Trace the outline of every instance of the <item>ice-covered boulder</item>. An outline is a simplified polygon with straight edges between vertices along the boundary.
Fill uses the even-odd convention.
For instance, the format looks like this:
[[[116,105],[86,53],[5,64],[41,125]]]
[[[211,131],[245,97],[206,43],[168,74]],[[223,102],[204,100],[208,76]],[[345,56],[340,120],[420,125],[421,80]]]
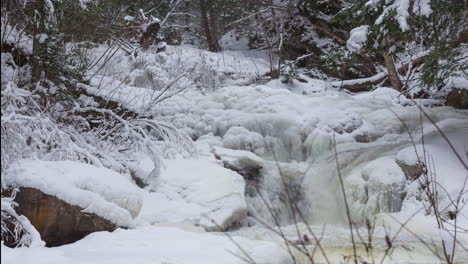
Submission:
[[[245,182],[242,176],[235,172],[225,168],[213,158],[203,157],[195,159],[183,159],[165,160],[165,168],[161,173],[158,187],[155,192],[147,193],[141,215],[141,220],[152,224],[171,223],[186,223],[203,227],[206,231],[221,231],[229,229],[237,225],[247,215],[247,207],[244,195]]]

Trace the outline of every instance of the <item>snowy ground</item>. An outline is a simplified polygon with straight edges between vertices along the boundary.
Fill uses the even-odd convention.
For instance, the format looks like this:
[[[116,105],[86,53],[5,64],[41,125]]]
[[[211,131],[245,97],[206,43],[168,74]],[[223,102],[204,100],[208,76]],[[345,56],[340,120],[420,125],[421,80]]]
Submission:
[[[2,247],[2,261],[24,263],[29,261],[49,263],[242,263],[237,247],[222,234],[203,232],[240,228],[232,233],[241,246],[259,263],[289,263],[282,240],[258,224],[252,227],[247,212],[273,223],[259,196],[244,196],[246,182],[240,174],[223,167],[226,163],[241,169],[255,167],[262,178],[263,191],[275,210],[281,214],[280,220],[288,237],[296,241],[297,234],[285,203],[278,194],[282,192],[281,174],[298,187],[298,202],[308,221],[320,233],[324,223],[328,224],[324,238],[325,247],[337,262],[350,251],[349,229],[344,228],[343,201],[339,193],[333,146],[335,142],[354,217],[359,218],[374,216],[395,232],[399,228],[393,217],[403,222],[416,211],[420,211],[407,225],[426,241],[446,239],[436,229],[434,219],[424,215],[423,205],[417,198],[417,182],[408,181],[396,162],[399,158],[410,163],[415,160],[407,128],[419,146],[424,140],[425,147],[433,161],[441,185],[452,195],[457,194],[467,173],[427,118],[423,118],[414,103],[390,88],[379,88],[371,92],[353,94],[335,89],[332,82],[304,77],[307,83],[295,81],[291,84],[283,84],[278,80],[262,83],[260,76],[268,71],[268,63],[259,52],[228,51],[216,54],[184,46],[169,47],[166,53],[141,54],[135,60],[120,52],[107,67],[90,75],[89,92],[120,102],[135,111],[149,113],[157,119],[170,122],[196,139],[198,157],[166,159],[155,191],[138,190],[127,176],[115,176],[125,182],[119,185],[134,195],[130,206],[122,206],[117,196],[110,196],[103,191],[105,184],[96,179],[96,188],[86,189],[117,210],[127,210],[128,219],[136,229],[93,234],[73,244],[49,249],[40,247],[13,249]],[[468,112],[447,107],[424,108],[430,116],[447,135],[467,163]],[[401,263],[438,263],[413,235],[403,231],[398,240],[399,245],[411,246],[414,250],[411,254],[402,249],[394,254]],[[43,184],[52,184],[59,177],[46,171],[59,171],[60,163],[55,164],[27,161],[22,166],[40,167],[36,173],[25,173],[24,182],[34,182],[25,176],[49,177]],[[388,208],[378,192],[389,187],[399,188],[408,195],[395,207],[402,207],[400,212],[388,214]],[[152,103],[159,98],[159,91],[179,77],[168,99],[157,104]],[[62,172],[75,192],[83,191],[82,183],[75,174]],[[89,176],[116,173],[71,163],[64,167],[89,170]],[[150,173],[153,165],[138,152],[140,173]],[[385,248],[385,232],[380,228],[375,237],[381,255]],[[461,211],[458,224],[468,229],[468,206]],[[459,261],[468,263],[468,256],[459,248]],[[460,243],[468,244],[466,235],[460,234]],[[441,202],[447,204],[450,198],[441,195]],[[305,226],[300,224],[300,234],[307,233]],[[135,218],[128,212],[136,209],[139,213]],[[105,48],[100,46],[96,52],[104,52]],[[58,185],[57,192],[64,192]],[[423,100],[421,104],[433,104]]]
[[[221,234],[210,234],[195,232],[188,232],[178,228],[170,227],[156,227],[150,226],[132,230],[117,230],[111,233],[105,232],[94,233],[75,243],[68,245],[52,248],[35,247],[11,249],[2,245],[1,262],[5,263],[70,264],[88,264],[92,263],[109,264],[125,264],[130,263],[147,264],[151,263],[170,264],[220,264],[236,264],[243,263],[240,259],[244,255],[229,239]],[[259,264],[278,264],[287,263],[287,256],[283,249],[273,242],[257,241],[237,237],[233,239]]]

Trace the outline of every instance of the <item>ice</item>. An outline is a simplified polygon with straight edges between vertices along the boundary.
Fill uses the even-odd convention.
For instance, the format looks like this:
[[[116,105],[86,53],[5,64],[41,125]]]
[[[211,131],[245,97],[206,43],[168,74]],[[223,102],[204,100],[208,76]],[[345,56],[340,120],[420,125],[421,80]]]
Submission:
[[[227,148],[234,149],[245,150],[253,152],[261,152],[261,149],[264,148],[264,138],[259,134],[254,132],[250,132],[250,131],[242,127],[238,126],[234,126],[229,128],[223,138],[223,146]]]

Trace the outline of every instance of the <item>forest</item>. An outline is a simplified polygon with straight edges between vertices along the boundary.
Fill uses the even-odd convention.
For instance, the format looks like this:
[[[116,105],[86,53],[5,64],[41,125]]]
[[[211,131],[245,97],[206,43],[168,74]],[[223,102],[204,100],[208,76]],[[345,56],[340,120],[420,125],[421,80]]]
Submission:
[[[8,264],[130,264],[371,264],[383,263],[468,264],[468,0],[1,0],[1,262]]]

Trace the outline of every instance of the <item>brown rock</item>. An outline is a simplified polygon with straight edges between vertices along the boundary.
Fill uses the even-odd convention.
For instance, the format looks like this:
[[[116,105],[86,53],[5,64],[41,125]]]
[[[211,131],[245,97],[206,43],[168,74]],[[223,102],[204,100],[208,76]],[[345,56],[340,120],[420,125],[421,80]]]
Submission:
[[[454,88],[448,95],[447,97],[446,104],[455,108],[460,109],[468,109],[468,90],[466,89],[460,89]]]
[[[32,224],[39,232],[48,247],[58,246],[71,243],[81,239],[91,233],[99,231],[112,231],[116,229],[116,225],[105,219],[95,214],[82,212],[82,208],[67,203],[54,196],[48,195],[36,189],[30,188],[21,188],[17,194],[15,200],[19,204],[15,209],[18,214],[26,216]]]

